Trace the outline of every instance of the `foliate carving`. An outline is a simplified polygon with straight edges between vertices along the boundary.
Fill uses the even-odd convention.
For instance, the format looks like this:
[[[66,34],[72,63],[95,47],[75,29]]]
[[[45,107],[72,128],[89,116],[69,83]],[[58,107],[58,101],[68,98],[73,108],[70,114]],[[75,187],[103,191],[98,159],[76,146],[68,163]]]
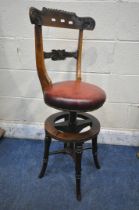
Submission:
[[[80,18],[81,24],[81,29],[92,30],[93,30],[95,26],[95,22],[92,18],[88,17],[84,17],[86,18]]]
[[[62,10],[54,9],[47,8],[43,7],[42,10],[42,14],[44,15],[51,16],[55,15],[53,16],[58,15],[65,16],[69,18],[73,17],[71,16],[76,16],[76,14],[75,13]]]
[[[30,20],[32,24],[41,25],[42,25],[42,19],[41,15],[42,17],[41,11],[35,8],[31,7],[29,11]]]
[[[62,27],[67,28],[80,29],[93,30],[95,26],[95,22],[93,18],[89,17],[79,17],[74,13],[61,10],[51,9],[43,7],[41,11],[35,8],[31,7],[30,10],[30,15],[31,23],[34,24],[39,25],[43,25],[55,27]]]
[[[67,52],[64,50],[53,50],[50,52],[44,52],[44,58],[50,58],[55,61],[58,60],[64,60],[68,57],[72,57],[76,59],[77,57],[77,52]]]

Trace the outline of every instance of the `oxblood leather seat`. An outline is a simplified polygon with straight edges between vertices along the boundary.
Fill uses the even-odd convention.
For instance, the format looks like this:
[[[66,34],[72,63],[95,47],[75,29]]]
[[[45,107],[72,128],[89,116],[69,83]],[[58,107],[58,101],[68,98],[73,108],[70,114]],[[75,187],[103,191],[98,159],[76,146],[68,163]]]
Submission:
[[[57,109],[77,111],[91,111],[97,109],[102,106],[105,101],[106,97],[105,92],[100,88],[95,85],[84,82],[78,81],[65,81],[63,82],[55,83],[51,86],[46,89],[46,91],[44,91],[44,99],[47,105],[48,104],[50,106],[57,108]]]
[[[82,81],[81,74],[81,58],[82,52],[83,30],[93,30],[95,26],[95,22],[93,18],[87,17],[78,17],[75,13],[67,12],[61,10],[57,10],[45,8],[41,10],[34,8],[30,8],[30,15],[31,23],[35,25],[35,41],[36,61],[38,77],[39,77],[44,97],[44,100],[46,104],[57,109],[63,110],[63,111],[49,116],[46,120],[44,125],[45,131],[44,151],[43,162],[39,177],[41,179],[44,175],[47,167],[49,155],[52,154],[68,154],[72,156],[75,162],[76,188],[76,195],[78,200],[81,200],[81,188],[80,184],[81,180],[81,162],[82,154],[83,150],[88,149],[92,149],[92,152],[96,168],[99,169],[100,167],[97,157],[97,137],[99,133],[100,129],[100,124],[98,120],[93,116],[89,114],[82,112],[91,111],[97,109],[102,106],[106,98],[104,91],[100,88],[92,84],[87,83]],[[78,46],[76,51],[70,52],[63,50],[53,50],[50,52],[44,52],[43,47],[42,26],[46,26],[63,28],[74,29],[79,30]],[[53,84],[48,74],[45,66],[44,59],[63,60],[68,57],[73,57],[76,61],[76,81],[66,81]],[[48,152],[49,150],[52,138],[64,142],[64,147],[59,151]],[[92,147],[87,148],[83,148],[84,142],[91,139],[92,141]]]

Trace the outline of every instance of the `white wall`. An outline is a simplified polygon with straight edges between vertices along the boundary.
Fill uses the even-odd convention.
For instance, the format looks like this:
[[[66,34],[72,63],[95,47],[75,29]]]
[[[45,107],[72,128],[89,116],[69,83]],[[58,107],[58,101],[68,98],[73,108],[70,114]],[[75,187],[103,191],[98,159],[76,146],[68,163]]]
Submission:
[[[42,1],[36,0],[32,1],[26,0],[0,1],[0,119],[1,125],[6,124],[11,125],[15,123],[26,124],[43,123],[46,117],[56,111],[43,103],[42,95],[40,86],[36,72],[34,50],[34,32],[28,16],[29,7],[33,6],[39,9],[43,7],[56,8],[75,12],[80,16],[92,16],[96,21],[96,27],[94,31],[86,31],[84,35],[83,58],[83,62],[82,66],[83,72],[83,80],[89,82],[94,83],[102,87],[107,92],[107,100],[104,106],[100,109],[94,112],[101,122],[103,128],[109,129],[126,130],[139,130],[139,0],[92,0],[88,1],[80,0],[58,0]],[[48,51],[53,48],[73,50],[76,49],[77,31],[72,30],[48,28],[44,30],[45,48]],[[71,79],[75,77],[75,63],[74,59],[67,59],[63,65],[63,61],[54,62],[46,60],[50,75],[54,81],[66,79]]]

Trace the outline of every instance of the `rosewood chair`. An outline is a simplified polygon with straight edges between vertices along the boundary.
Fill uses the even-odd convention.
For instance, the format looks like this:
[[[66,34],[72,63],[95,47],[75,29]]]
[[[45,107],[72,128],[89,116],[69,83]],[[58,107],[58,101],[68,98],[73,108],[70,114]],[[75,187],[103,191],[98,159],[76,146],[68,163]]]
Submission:
[[[36,9],[31,7],[29,12],[31,23],[35,25],[35,38],[36,58],[36,62],[38,75],[41,85],[44,98],[44,102],[49,106],[62,111],[52,115],[47,118],[44,125],[45,129],[45,141],[43,162],[39,177],[40,179],[44,176],[47,166],[48,162],[48,158],[50,154],[60,154],[58,153],[68,154],[72,156],[75,162],[76,190],[76,195],[78,200],[81,200],[81,191],[80,187],[81,177],[81,161],[82,153],[84,149],[92,149],[92,151],[96,168],[100,169],[99,163],[97,157],[97,137],[99,133],[100,129],[100,123],[96,118],[89,114],[85,113],[86,112],[95,110],[101,107],[105,101],[106,96],[103,90],[95,85],[84,82],[81,79],[81,58],[82,52],[83,30],[93,30],[95,26],[95,20],[89,17],[79,17],[74,13],[64,11],[45,8],[41,10]],[[42,26],[57,27],[62,28],[75,29],[79,31],[78,46],[76,52],[68,52],[64,50],[53,50],[50,52],[44,52],[43,47]],[[68,57],[72,57],[77,60],[76,67],[76,79],[71,81],[64,81],[53,84],[48,74],[44,63],[44,59],[51,59],[54,61],[59,60],[63,60]],[[51,138],[58,140],[63,142],[63,149],[59,151],[49,152],[51,142]],[[92,141],[92,147],[87,148],[83,148],[84,142],[91,139]],[[88,127],[89,125],[89,130],[82,130],[87,127]]]

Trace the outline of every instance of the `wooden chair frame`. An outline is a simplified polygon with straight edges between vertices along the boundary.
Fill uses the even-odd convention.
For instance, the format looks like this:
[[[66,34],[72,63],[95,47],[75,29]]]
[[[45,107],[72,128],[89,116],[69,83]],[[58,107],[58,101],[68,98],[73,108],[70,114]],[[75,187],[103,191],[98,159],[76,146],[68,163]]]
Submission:
[[[74,13],[58,10],[44,8],[40,10],[31,7],[29,12],[31,23],[35,25],[35,40],[36,62],[37,70],[43,93],[53,84],[48,74],[45,66],[44,59],[61,60],[63,60],[68,57],[72,57],[77,60],[76,65],[76,80],[81,80],[81,64],[82,52],[83,34],[83,30],[93,30],[95,26],[95,20],[89,17],[79,17]],[[76,188],[76,195],[78,200],[81,200],[81,191],[80,187],[81,175],[81,163],[82,151],[86,149],[92,149],[95,164],[98,169],[100,168],[99,163],[97,157],[97,137],[100,130],[100,124],[98,120],[94,117],[88,114],[84,113],[80,114],[74,111],[68,112],[62,112],[52,115],[46,119],[45,124],[45,144],[43,162],[39,178],[43,178],[48,162],[48,158],[50,154],[57,154],[61,153],[66,154],[70,154],[75,161]],[[52,50],[52,52],[44,52],[43,47],[42,26],[56,27],[74,29],[79,30],[79,35],[78,40],[77,51],[73,52],[67,52],[64,50]],[[52,137],[56,139],[64,142],[64,148],[59,151],[49,152]],[[87,148],[83,148],[83,143],[92,138],[92,147]],[[87,131],[80,133],[81,130],[87,126],[91,128]],[[57,123],[58,119],[64,119],[64,122]]]

